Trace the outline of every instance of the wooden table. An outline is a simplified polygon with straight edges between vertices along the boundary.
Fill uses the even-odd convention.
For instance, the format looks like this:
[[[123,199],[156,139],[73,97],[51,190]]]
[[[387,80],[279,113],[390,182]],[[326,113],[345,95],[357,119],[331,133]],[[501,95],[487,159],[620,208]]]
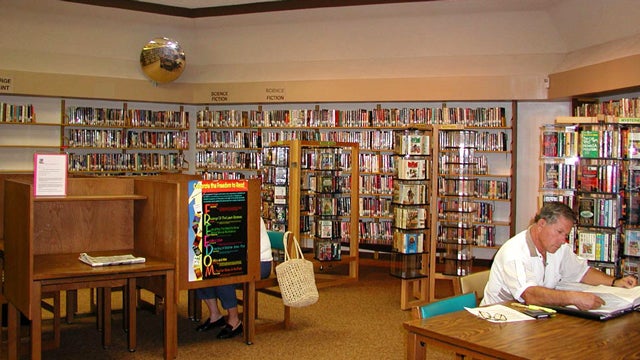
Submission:
[[[432,346],[452,350],[459,354],[475,359],[633,359],[640,358],[640,313],[634,312],[619,318],[603,322],[566,315],[558,314],[553,318],[530,321],[503,323],[493,323],[479,318],[466,311],[460,311],[427,319],[406,321],[403,326],[408,330],[407,359],[425,359],[427,348]]]
[[[177,329],[176,302],[173,297],[175,284],[174,279],[175,264],[150,258],[144,264],[92,267],[79,261],[77,254],[64,254],[62,255],[40,255],[34,257],[34,280],[31,284],[31,293],[34,299],[31,308],[31,359],[40,359],[42,349],[41,345],[42,317],[40,303],[42,293],[53,291],[74,290],[82,288],[109,288],[124,285],[128,290],[128,312],[126,317],[128,321],[128,346],[132,352],[136,347],[136,279],[140,278],[155,277],[161,278],[164,284],[166,297],[164,313],[164,351],[165,359],[174,359],[177,354]],[[8,342],[9,359],[16,359],[18,355],[20,321],[19,313],[14,305],[9,303]],[[105,321],[103,331],[105,335],[110,336],[110,321]]]

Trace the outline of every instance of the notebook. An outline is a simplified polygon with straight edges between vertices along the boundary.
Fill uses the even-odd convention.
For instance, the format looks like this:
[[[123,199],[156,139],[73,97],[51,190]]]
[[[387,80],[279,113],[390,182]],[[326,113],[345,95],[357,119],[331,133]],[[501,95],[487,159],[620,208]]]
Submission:
[[[564,290],[584,291],[593,293],[599,296],[605,301],[605,305],[593,310],[581,310],[574,306],[546,306],[561,313],[602,321],[612,319],[640,309],[640,287],[635,287],[630,289],[620,288],[602,285],[596,286],[572,283],[570,284],[562,284],[555,289]]]

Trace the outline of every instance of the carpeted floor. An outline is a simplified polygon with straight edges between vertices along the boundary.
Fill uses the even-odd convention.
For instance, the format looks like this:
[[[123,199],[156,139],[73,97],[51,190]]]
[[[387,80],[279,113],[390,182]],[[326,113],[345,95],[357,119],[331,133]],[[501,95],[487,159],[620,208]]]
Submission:
[[[389,275],[387,266],[366,266],[360,265],[360,281],[354,283],[321,289],[319,302],[307,308],[292,309],[293,328],[289,330],[276,330],[257,333],[254,345],[245,345],[242,336],[225,340],[215,339],[215,331],[199,333],[194,330],[197,324],[187,317],[186,292],[181,293],[178,323],[178,359],[302,359],[405,359],[406,333],[401,324],[412,317],[410,311],[400,311],[400,280]],[[79,317],[72,325],[63,323],[61,348],[43,352],[43,359],[95,360],[104,359],[162,359],[163,347],[161,334],[162,317],[141,309],[138,316],[138,345],[136,353],[127,352],[126,335],[121,328],[121,313],[113,314],[113,345],[108,349],[102,349],[100,333],[96,329],[94,316]],[[259,323],[281,318],[282,307],[280,299],[259,294]]]

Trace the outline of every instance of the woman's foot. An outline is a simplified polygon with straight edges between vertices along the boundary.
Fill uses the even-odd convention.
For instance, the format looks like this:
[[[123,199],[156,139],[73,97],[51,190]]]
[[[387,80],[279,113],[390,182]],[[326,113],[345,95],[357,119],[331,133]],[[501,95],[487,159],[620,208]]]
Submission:
[[[240,322],[235,326],[237,327],[234,327],[228,324],[223,328],[220,331],[217,336],[218,339],[226,339],[234,337],[242,333],[243,329],[242,323]]]
[[[216,328],[224,327],[226,324],[225,318],[224,317],[220,317],[219,319],[213,322],[212,323],[210,318],[209,318],[203,323],[199,325],[196,329],[196,331],[201,332],[203,332]]]

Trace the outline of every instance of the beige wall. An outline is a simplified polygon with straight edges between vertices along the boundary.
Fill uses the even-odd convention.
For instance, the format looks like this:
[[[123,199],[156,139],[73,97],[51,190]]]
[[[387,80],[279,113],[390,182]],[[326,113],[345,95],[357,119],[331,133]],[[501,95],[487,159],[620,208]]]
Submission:
[[[171,37],[183,44],[188,64],[178,83],[205,84],[186,96],[197,102],[206,101],[206,94],[221,84],[249,84],[237,92],[254,91],[263,92],[264,84],[276,86],[304,81],[304,86],[296,88],[330,100],[341,99],[343,95],[325,96],[325,80],[358,80],[346,86],[358,86],[361,80],[392,79],[391,87],[384,81],[373,82],[365,87],[365,95],[380,100],[402,97],[405,82],[416,100],[447,100],[457,95],[459,99],[543,99],[547,97],[545,79],[550,73],[640,53],[640,22],[620,20],[640,18],[640,8],[628,0],[490,0],[444,1],[307,10],[194,19],[188,19],[97,7],[52,0],[0,0],[2,12],[0,47],[0,70],[95,76],[94,83],[113,78],[141,81],[122,85],[105,82],[106,92],[100,93],[100,87],[77,90],[99,97],[127,93],[118,86],[131,89],[133,93],[147,92],[146,97],[162,96],[162,91],[147,90],[151,85],[138,67],[140,49],[150,39],[159,36]],[[183,89],[174,84],[158,85],[181,98]],[[308,101],[290,91],[291,101]],[[598,56],[582,49],[599,47]],[[410,82],[417,80],[423,85],[416,87]]]

